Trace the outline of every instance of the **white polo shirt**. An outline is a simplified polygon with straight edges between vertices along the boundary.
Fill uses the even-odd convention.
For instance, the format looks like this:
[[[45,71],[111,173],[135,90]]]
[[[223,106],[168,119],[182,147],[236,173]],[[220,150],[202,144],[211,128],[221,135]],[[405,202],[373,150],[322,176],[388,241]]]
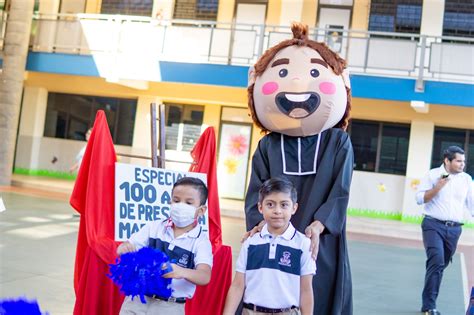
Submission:
[[[430,216],[443,221],[450,220],[448,221],[462,222],[465,207],[474,217],[474,200],[472,188],[472,180],[471,176],[463,172],[456,174],[449,174],[449,180],[446,184],[429,202],[424,205],[423,214]],[[419,205],[424,204],[424,196],[426,191],[433,189],[436,184],[439,180],[442,174],[447,173],[443,164],[439,168],[431,169],[428,174],[421,182],[418,188],[416,196],[416,200]]]
[[[245,289],[243,302],[269,308],[285,308],[293,306],[300,306],[300,277],[304,275],[315,274],[316,270],[316,266],[315,261],[311,258],[310,247],[310,239],[295,229],[291,223],[286,231],[281,235],[274,237],[268,231],[266,223],[260,233],[255,234],[244,242],[236,265],[236,271],[245,274]]]
[[[176,260],[176,264],[185,268],[194,269],[199,264],[206,264],[212,267],[213,260],[211,243],[207,234],[202,231],[202,227],[199,225],[175,239],[172,227],[172,222],[168,219],[161,221],[154,221],[149,223],[144,226],[137,232],[133,234],[129,240],[137,249],[147,246],[162,251],[172,260]],[[196,285],[184,279],[172,279],[171,285],[172,291],[172,297],[181,298],[179,297],[192,298],[194,294]]]

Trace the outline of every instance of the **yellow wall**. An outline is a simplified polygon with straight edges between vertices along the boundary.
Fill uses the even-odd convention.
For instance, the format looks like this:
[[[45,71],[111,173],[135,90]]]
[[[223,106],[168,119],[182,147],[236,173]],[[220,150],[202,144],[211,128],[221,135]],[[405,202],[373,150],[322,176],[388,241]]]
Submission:
[[[223,23],[231,23],[233,19],[234,13],[235,1],[233,0],[219,0],[218,9],[217,21]]]
[[[409,102],[404,102],[377,100],[371,99],[354,98],[352,105],[352,117],[358,119],[362,119],[393,122],[409,123],[414,120],[421,121],[432,121],[437,126],[443,126],[455,128],[460,128],[473,129],[474,113],[474,108],[455,106],[429,104],[429,113],[425,114],[415,112],[410,106]]]
[[[291,25],[293,22],[297,22],[301,20],[302,13],[303,7],[303,1],[301,0],[281,0],[281,4],[280,17],[279,25],[287,27]]]
[[[317,16],[317,11],[318,1],[312,0],[303,0],[303,6],[301,18],[301,22],[307,24],[310,28],[315,26],[316,24]]]
[[[241,88],[223,87],[193,84],[188,84],[164,82],[149,82],[149,88],[146,90],[140,90],[131,88],[117,84],[106,82],[104,78],[92,77],[63,75],[32,72],[28,72],[27,78],[25,82],[25,86],[34,86],[43,87],[52,92],[57,92],[89,95],[104,96],[127,97],[136,98],[140,96],[155,96],[160,98],[165,102],[180,102],[188,104],[196,104],[223,105],[243,107],[247,106],[247,97],[246,90]]]
[[[368,26],[370,7],[370,0],[355,0],[354,3],[352,17],[352,22],[351,29],[358,30],[368,30]]]
[[[281,4],[281,0],[269,0],[268,2],[267,13],[266,24],[269,25],[280,25]]]
[[[85,11],[85,13],[94,14],[100,14],[101,10],[101,0],[87,0]]]
[[[203,124],[207,126],[214,126],[216,134],[217,135],[219,134],[220,120],[222,107],[210,104],[205,104],[205,107],[203,120]]]

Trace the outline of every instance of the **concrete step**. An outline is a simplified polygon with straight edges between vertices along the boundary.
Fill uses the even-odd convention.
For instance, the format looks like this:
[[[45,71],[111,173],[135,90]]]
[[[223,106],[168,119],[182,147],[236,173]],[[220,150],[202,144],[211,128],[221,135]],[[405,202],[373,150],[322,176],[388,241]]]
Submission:
[[[12,179],[12,186],[16,187],[36,189],[40,190],[44,190],[49,192],[53,192],[71,194],[73,190],[74,184],[75,182],[71,180],[64,180],[45,177],[39,176],[21,175],[17,174],[13,174]]]

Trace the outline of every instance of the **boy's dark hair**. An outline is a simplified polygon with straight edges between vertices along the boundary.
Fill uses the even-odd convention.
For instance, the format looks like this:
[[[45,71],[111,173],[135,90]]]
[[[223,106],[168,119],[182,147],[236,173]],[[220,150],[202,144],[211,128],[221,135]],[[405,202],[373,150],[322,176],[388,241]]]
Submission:
[[[451,161],[455,158],[456,153],[459,154],[463,155],[465,154],[464,150],[457,146],[449,146],[443,153],[443,160],[447,158],[450,162]]]
[[[180,186],[191,186],[197,190],[199,192],[200,196],[200,205],[205,205],[206,202],[208,197],[208,190],[206,186],[203,181],[197,178],[193,177],[183,177],[178,180],[174,183],[172,191],[173,191],[175,187]]]
[[[281,177],[274,177],[276,178],[271,178],[265,181],[262,185],[259,191],[259,198],[257,202],[262,203],[265,197],[272,193],[276,193],[281,192],[290,194],[290,197],[293,203],[297,203],[297,192],[295,187],[292,182],[285,178]]]

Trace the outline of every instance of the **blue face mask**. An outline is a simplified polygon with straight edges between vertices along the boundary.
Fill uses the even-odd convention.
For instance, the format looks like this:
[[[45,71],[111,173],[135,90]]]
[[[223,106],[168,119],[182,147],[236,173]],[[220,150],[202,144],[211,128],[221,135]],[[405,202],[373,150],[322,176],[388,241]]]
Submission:
[[[185,227],[193,223],[194,223],[197,209],[193,206],[185,203],[172,203],[170,206],[170,216],[173,223],[178,227]]]

